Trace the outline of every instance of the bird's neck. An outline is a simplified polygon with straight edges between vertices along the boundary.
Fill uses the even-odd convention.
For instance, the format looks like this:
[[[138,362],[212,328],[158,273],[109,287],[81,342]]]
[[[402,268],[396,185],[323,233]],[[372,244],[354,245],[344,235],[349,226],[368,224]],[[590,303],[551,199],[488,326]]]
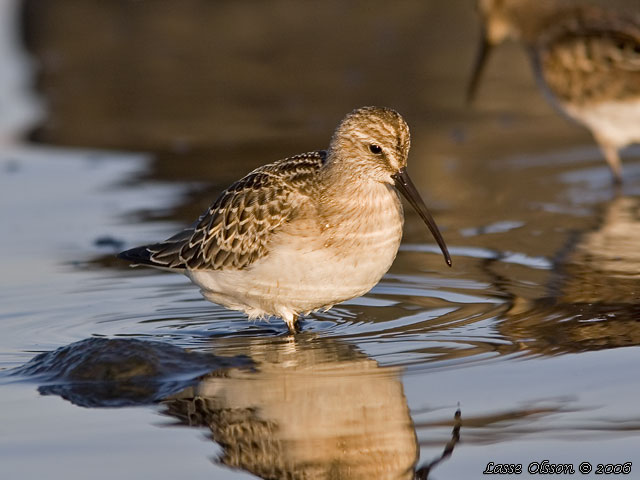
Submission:
[[[391,185],[380,181],[373,178],[353,165],[345,165],[346,162],[341,162],[340,165],[327,164],[326,168],[322,173],[319,201],[322,216],[339,222],[341,218],[350,222],[355,219],[363,223],[361,228],[365,228],[366,219],[390,215],[394,217],[401,214],[401,204],[397,193]]]
[[[328,199],[334,197],[346,197],[348,192],[349,195],[356,195],[376,187],[377,182],[369,175],[366,167],[356,159],[337,157],[329,149],[327,160],[320,173],[319,183],[322,196]]]

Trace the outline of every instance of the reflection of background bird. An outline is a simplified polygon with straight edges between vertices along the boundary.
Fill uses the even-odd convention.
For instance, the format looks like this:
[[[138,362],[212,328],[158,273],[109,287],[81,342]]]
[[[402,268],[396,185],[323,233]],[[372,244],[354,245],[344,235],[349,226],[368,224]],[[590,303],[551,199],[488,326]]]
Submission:
[[[206,376],[199,385],[190,388],[166,401],[166,413],[189,425],[204,425],[211,429],[213,439],[224,448],[220,461],[229,466],[243,469],[267,479],[395,479],[411,479],[418,456],[416,437],[397,369],[382,367],[350,345],[330,339],[299,335],[295,339],[255,340],[245,345],[231,344],[229,350],[235,354],[246,353],[256,364],[255,370],[231,370],[223,376]],[[224,348],[216,350],[224,354]]]
[[[587,5],[573,5],[563,0],[477,0],[482,20],[482,34],[481,45],[469,86],[468,99],[473,99],[490,48],[509,38],[521,40],[530,52],[537,79],[552,103],[568,116],[590,129],[603,152],[616,182],[621,182],[620,148],[640,141],[640,19]]]
[[[597,228],[582,235],[573,250],[565,261],[568,279],[562,289],[563,299],[574,302],[597,302],[613,304],[637,304],[640,299],[640,249],[638,245],[640,237],[640,199],[636,197],[618,196],[605,206],[600,224]]]
[[[235,310],[240,310],[252,317],[280,316],[292,332],[296,331],[298,315],[322,308],[327,309],[335,304],[364,294],[370,290],[388,270],[394,260],[402,237],[403,211],[395,188],[403,194],[427,224],[451,266],[449,254],[436,225],[406,171],[410,142],[409,129],[403,118],[393,110],[380,107],[363,107],[348,114],[335,131],[328,150],[298,155],[258,168],[226,189],[194,225],[163,242],[131,249],[119,254],[122,258],[140,264],[181,271],[200,287],[205,298]]]
[[[550,286],[553,296],[535,300],[526,300],[515,295],[513,304],[500,328],[503,333],[514,340],[521,340],[527,350],[549,354],[594,350],[636,345],[640,342],[640,324],[638,320],[640,313],[640,252],[637,245],[640,234],[640,198],[620,196],[611,201],[604,210],[600,224],[597,228],[580,236],[570,248],[566,256],[560,259],[559,276]]]

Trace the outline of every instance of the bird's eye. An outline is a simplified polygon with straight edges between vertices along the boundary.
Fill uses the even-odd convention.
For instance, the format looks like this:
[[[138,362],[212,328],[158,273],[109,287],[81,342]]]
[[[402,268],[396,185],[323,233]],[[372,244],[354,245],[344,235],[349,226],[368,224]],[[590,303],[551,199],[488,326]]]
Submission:
[[[379,145],[375,144],[371,144],[370,146],[369,144],[369,148],[372,153],[377,155],[382,153],[382,149]]]

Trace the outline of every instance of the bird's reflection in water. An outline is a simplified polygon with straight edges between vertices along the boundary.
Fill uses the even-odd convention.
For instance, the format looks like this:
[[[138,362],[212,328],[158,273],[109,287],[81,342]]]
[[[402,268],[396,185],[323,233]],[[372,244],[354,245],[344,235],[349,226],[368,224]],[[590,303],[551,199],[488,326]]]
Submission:
[[[583,234],[566,260],[566,281],[562,288],[562,297],[564,301],[577,302],[600,302],[610,304],[636,304],[640,298],[640,249],[638,244],[640,237],[640,197],[617,196],[605,206],[599,225],[595,230]]]
[[[455,413],[453,428],[451,438],[445,446],[442,454],[431,462],[424,463],[416,472],[414,476],[414,480],[428,480],[431,470],[443,461],[451,456],[456,445],[460,439],[461,417],[461,412],[459,408]]]
[[[180,424],[210,428],[213,440],[223,448],[217,462],[229,467],[245,470],[265,479],[427,479],[432,468],[450,456],[459,438],[460,412],[456,413],[452,436],[439,458],[417,469],[419,446],[397,367],[382,367],[354,346],[339,340],[301,334],[295,336],[217,339],[210,349],[216,353],[190,352],[168,344],[130,339],[88,339],[37,356],[18,370],[16,374],[35,376],[42,383],[38,390],[44,395],[59,395],[77,405],[88,407],[117,407],[161,402],[163,414],[176,418]]]
[[[416,436],[397,368],[382,367],[351,345],[336,340],[298,334],[285,340],[256,339],[248,342],[244,340],[227,345],[230,352],[247,355],[256,365],[254,370],[229,369],[224,376],[208,375],[196,386],[189,388],[165,401],[166,413],[191,426],[206,426],[211,430],[213,440],[222,446],[223,451],[218,461],[232,468],[242,468],[264,479],[302,478],[360,479],[413,478],[418,452]]]
[[[640,234],[640,198],[634,197],[618,196],[605,206],[598,228],[580,235],[566,250],[566,254],[556,260],[556,278],[549,286],[550,295],[536,300],[528,300],[516,295],[507,316],[507,320],[501,324],[501,331],[507,336],[523,343],[523,347],[534,353],[553,354],[640,345],[640,250],[637,245]]]

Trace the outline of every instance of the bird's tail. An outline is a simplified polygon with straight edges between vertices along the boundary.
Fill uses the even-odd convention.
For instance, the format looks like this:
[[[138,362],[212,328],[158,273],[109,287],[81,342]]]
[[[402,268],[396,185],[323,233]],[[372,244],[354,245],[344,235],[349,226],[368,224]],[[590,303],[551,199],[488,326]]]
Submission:
[[[170,238],[164,242],[136,247],[122,252],[118,254],[118,258],[124,259],[130,262],[134,265],[144,265],[158,268],[179,269],[185,269],[186,265],[180,255],[180,251],[193,232],[192,228],[185,230]]]

